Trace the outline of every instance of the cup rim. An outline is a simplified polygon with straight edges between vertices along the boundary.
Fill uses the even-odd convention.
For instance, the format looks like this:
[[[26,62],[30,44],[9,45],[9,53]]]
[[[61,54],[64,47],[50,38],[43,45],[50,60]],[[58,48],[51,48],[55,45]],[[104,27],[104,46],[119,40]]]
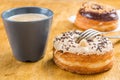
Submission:
[[[37,22],[47,20],[53,17],[54,14],[53,11],[47,8],[40,7],[36,6],[26,6],[22,7],[18,7],[9,9],[2,12],[1,17],[5,20],[11,22],[15,22],[22,23],[20,22],[24,23],[33,22]],[[47,18],[41,20],[29,21],[16,21],[10,20],[4,17],[3,15],[7,12],[8,12],[18,9],[22,9],[23,8],[36,8],[49,10],[52,14],[51,16],[47,16]]]

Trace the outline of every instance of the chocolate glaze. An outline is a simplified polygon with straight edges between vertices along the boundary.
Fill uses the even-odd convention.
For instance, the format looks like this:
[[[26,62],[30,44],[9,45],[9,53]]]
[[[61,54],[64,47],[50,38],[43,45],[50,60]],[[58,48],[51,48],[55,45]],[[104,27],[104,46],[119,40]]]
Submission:
[[[82,9],[80,9],[79,13],[83,16],[87,18],[96,20],[101,21],[108,21],[117,20],[118,18],[118,16],[115,10],[113,10],[109,12],[100,13],[89,11],[85,11],[83,7]],[[96,9],[101,9],[103,7],[98,7],[100,8],[96,7]]]

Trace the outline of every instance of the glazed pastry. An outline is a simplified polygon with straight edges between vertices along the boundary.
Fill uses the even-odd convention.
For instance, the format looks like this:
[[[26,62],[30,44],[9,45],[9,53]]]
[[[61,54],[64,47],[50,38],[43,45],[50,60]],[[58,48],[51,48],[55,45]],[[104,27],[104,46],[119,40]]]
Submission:
[[[80,74],[93,74],[103,72],[108,70],[112,68],[113,62],[113,46],[111,42],[108,38],[105,37],[100,35],[96,35],[95,37],[88,39],[83,39],[78,43],[76,43],[76,41],[81,33],[83,32],[76,30],[75,31],[71,31],[61,34],[54,39],[54,48],[53,59],[56,65],[60,67],[62,69],[72,72]]]
[[[85,2],[87,3],[83,3],[81,7],[76,16],[76,19],[74,24],[79,28],[80,28],[84,30],[91,28],[94,29],[101,31],[110,31],[116,29],[117,27],[118,16],[115,9],[112,7],[107,5],[101,4],[94,2]]]

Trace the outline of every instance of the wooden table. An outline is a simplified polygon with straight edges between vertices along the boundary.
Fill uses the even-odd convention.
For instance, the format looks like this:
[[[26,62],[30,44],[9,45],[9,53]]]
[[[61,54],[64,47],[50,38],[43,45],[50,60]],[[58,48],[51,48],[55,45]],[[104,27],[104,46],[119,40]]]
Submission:
[[[120,41],[116,40],[112,40],[114,44],[115,60],[113,68],[111,70],[104,73],[93,75],[80,75],[72,73],[62,70],[54,64],[53,59],[52,61],[53,53],[52,49],[53,47],[53,39],[54,37],[62,32],[77,29],[74,25],[67,20],[68,17],[77,13],[77,11],[79,8],[82,0],[1,0],[0,3],[0,14],[5,10],[16,7],[27,6],[38,6],[48,8],[52,10],[53,10],[54,14],[53,25],[52,23],[51,31],[49,35],[49,37],[46,51],[45,56],[43,59],[38,61],[39,62],[31,63],[26,63],[17,61],[13,56],[10,46],[8,42],[8,41],[1,18],[0,19],[0,80],[120,80]],[[118,10],[120,7],[120,1],[118,0],[100,0],[98,1],[107,4],[109,4],[117,8]],[[107,35],[119,35],[120,33],[120,32],[115,32],[117,33],[111,33]]]

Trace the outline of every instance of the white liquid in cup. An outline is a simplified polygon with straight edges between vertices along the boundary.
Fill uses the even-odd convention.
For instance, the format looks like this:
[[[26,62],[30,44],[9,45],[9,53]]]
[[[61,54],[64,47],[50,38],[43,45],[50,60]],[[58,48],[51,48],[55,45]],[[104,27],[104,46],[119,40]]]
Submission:
[[[47,16],[43,14],[31,13],[28,13],[24,14],[20,14],[9,17],[8,20],[15,21],[21,21],[19,22],[23,21],[21,22],[34,21],[41,20],[49,17],[47,17]]]

